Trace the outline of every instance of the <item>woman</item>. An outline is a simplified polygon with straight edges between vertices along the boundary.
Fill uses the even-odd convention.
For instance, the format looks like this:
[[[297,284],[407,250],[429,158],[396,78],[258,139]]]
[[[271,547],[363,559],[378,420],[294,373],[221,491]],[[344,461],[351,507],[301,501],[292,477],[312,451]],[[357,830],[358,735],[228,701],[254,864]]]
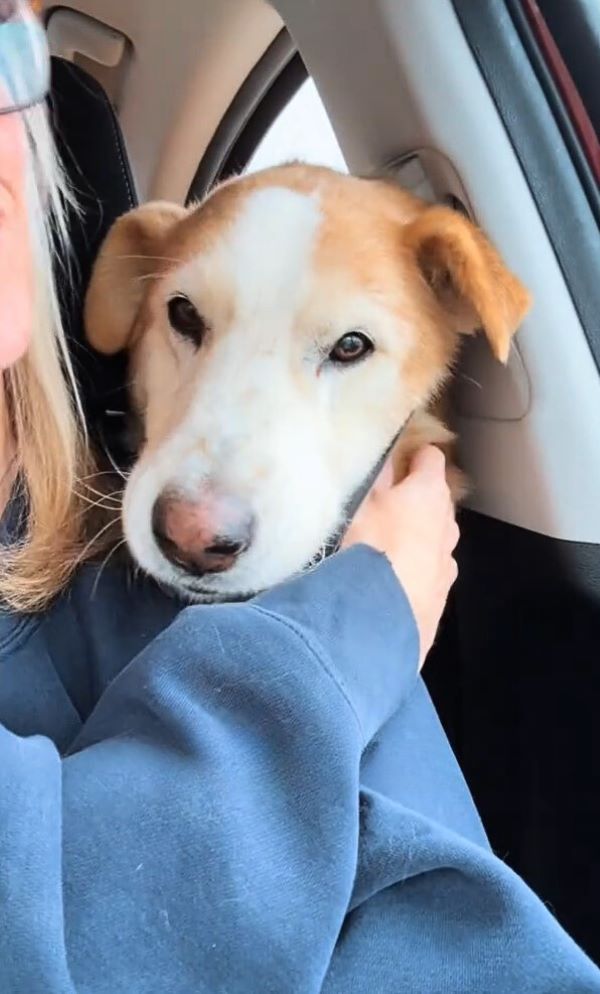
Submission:
[[[440,454],[427,449],[402,487],[378,489],[360,513],[346,541],[352,547],[310,573],[243,605],[182,609],[147,583],[130,590],[118,571],[74,570],[83,553],[81,488],[88,474],[79,419],[60,369],[69,369],[50,277],[49,219],[61,224],[61,193],[41,101],[47,86],[47,59],[40,31],[21,2],[0,13],[0,170],[2,281],[0,296],[0,462],[4,502],[0,632],[0,990],[9,994],[96,992],[325,992],[600,991],[599,973],[522,883],[491,855],[469,795],[416,673],[431,642],[455,571],[452,553],[457,537]]]

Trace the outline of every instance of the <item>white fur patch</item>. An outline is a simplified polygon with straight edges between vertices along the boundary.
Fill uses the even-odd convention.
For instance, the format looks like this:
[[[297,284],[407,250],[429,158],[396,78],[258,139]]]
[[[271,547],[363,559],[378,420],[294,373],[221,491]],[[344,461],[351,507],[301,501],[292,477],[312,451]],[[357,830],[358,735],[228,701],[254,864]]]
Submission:
[[[258,312],[274,314],[282,307],[287,312],[296,307],[304,291],[320,219],[319,205],[315,196],[306,196],[284,188],[266,188],[251,195],[223,248],[225,256],[222,263],[231,275],[240,316],[250,316]]]

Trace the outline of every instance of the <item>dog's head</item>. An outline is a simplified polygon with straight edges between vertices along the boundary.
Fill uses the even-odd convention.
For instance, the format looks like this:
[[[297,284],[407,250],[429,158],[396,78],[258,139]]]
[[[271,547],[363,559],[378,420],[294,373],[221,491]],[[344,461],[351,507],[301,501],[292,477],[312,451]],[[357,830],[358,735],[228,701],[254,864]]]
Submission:
[[[448,372],[460,335],[483,327],[496,358],[506,361],[511,337],[528,307],[528,295],[478,229],[451,209],[427,206],[389,182],[348,178],[324,169],[291,164],[225,184],[198,207],[189,210],[162,203],[149,204],[121,218],[109,234],[96,265],[86,304],[86,326],[90,343],[105,354],[129,349],[134,401],[143,426],[144,441],[124,494],[124,531],[132,554],[149,574],[197,600],[232,600],[268,587],[305,567],[339,527],[349,501],[412,411],[427,403]]]

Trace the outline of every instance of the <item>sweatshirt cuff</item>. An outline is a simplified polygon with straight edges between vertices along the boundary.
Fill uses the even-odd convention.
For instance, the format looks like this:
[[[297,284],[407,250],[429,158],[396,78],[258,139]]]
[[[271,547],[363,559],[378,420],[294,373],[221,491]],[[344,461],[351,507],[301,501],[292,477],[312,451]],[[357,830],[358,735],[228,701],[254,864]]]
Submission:
[[[359,722],[366,745],[408,696],[418,678],[419,635],[410,604],[386,556],[365,545],[359,545],[331,557],[315,569],[257,597],[252,603],[293,625],[313,648],[349,701]]]

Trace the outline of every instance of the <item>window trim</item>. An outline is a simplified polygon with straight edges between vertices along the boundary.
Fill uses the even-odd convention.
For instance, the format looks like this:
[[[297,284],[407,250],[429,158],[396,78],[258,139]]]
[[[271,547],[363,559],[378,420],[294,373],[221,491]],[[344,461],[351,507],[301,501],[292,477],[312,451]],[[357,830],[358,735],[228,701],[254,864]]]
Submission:
[[[597,273],[597,260],[600,256],[600,192],[550,74],[537,46],[520,0],[451,0],[459,21],[514,148],[563,273],[597,367],[600,371],[600,333],[597,316],[600,311],[600,284]]]
[[[539,7],[530,0],[504,0],[560,131],[595,215],[600,224],[600,165],[598,141],[591,121],[569,70]]]
[[[600,7],[597,0],[569,0],[568,5],[562,0],[535,0],[566,65],[583,102],[596,133],[600,136],[600,93],[597,80],[600,57]]]
[[[274,122],[303,84],[308,78],[308,72],[288,32],[284,28],[272,43],[244,82],[221,121],[199,165],[191,184],[186,203],[202,200],[215,184],[240,174],[244,171],[260,143]]]
[[[600,143],[593,124],[577,85],[543,13],[535,0],[522,0],[523,8],[547,67],[554,80],[565,110],[571,121],[596,182],[600,184]]]

